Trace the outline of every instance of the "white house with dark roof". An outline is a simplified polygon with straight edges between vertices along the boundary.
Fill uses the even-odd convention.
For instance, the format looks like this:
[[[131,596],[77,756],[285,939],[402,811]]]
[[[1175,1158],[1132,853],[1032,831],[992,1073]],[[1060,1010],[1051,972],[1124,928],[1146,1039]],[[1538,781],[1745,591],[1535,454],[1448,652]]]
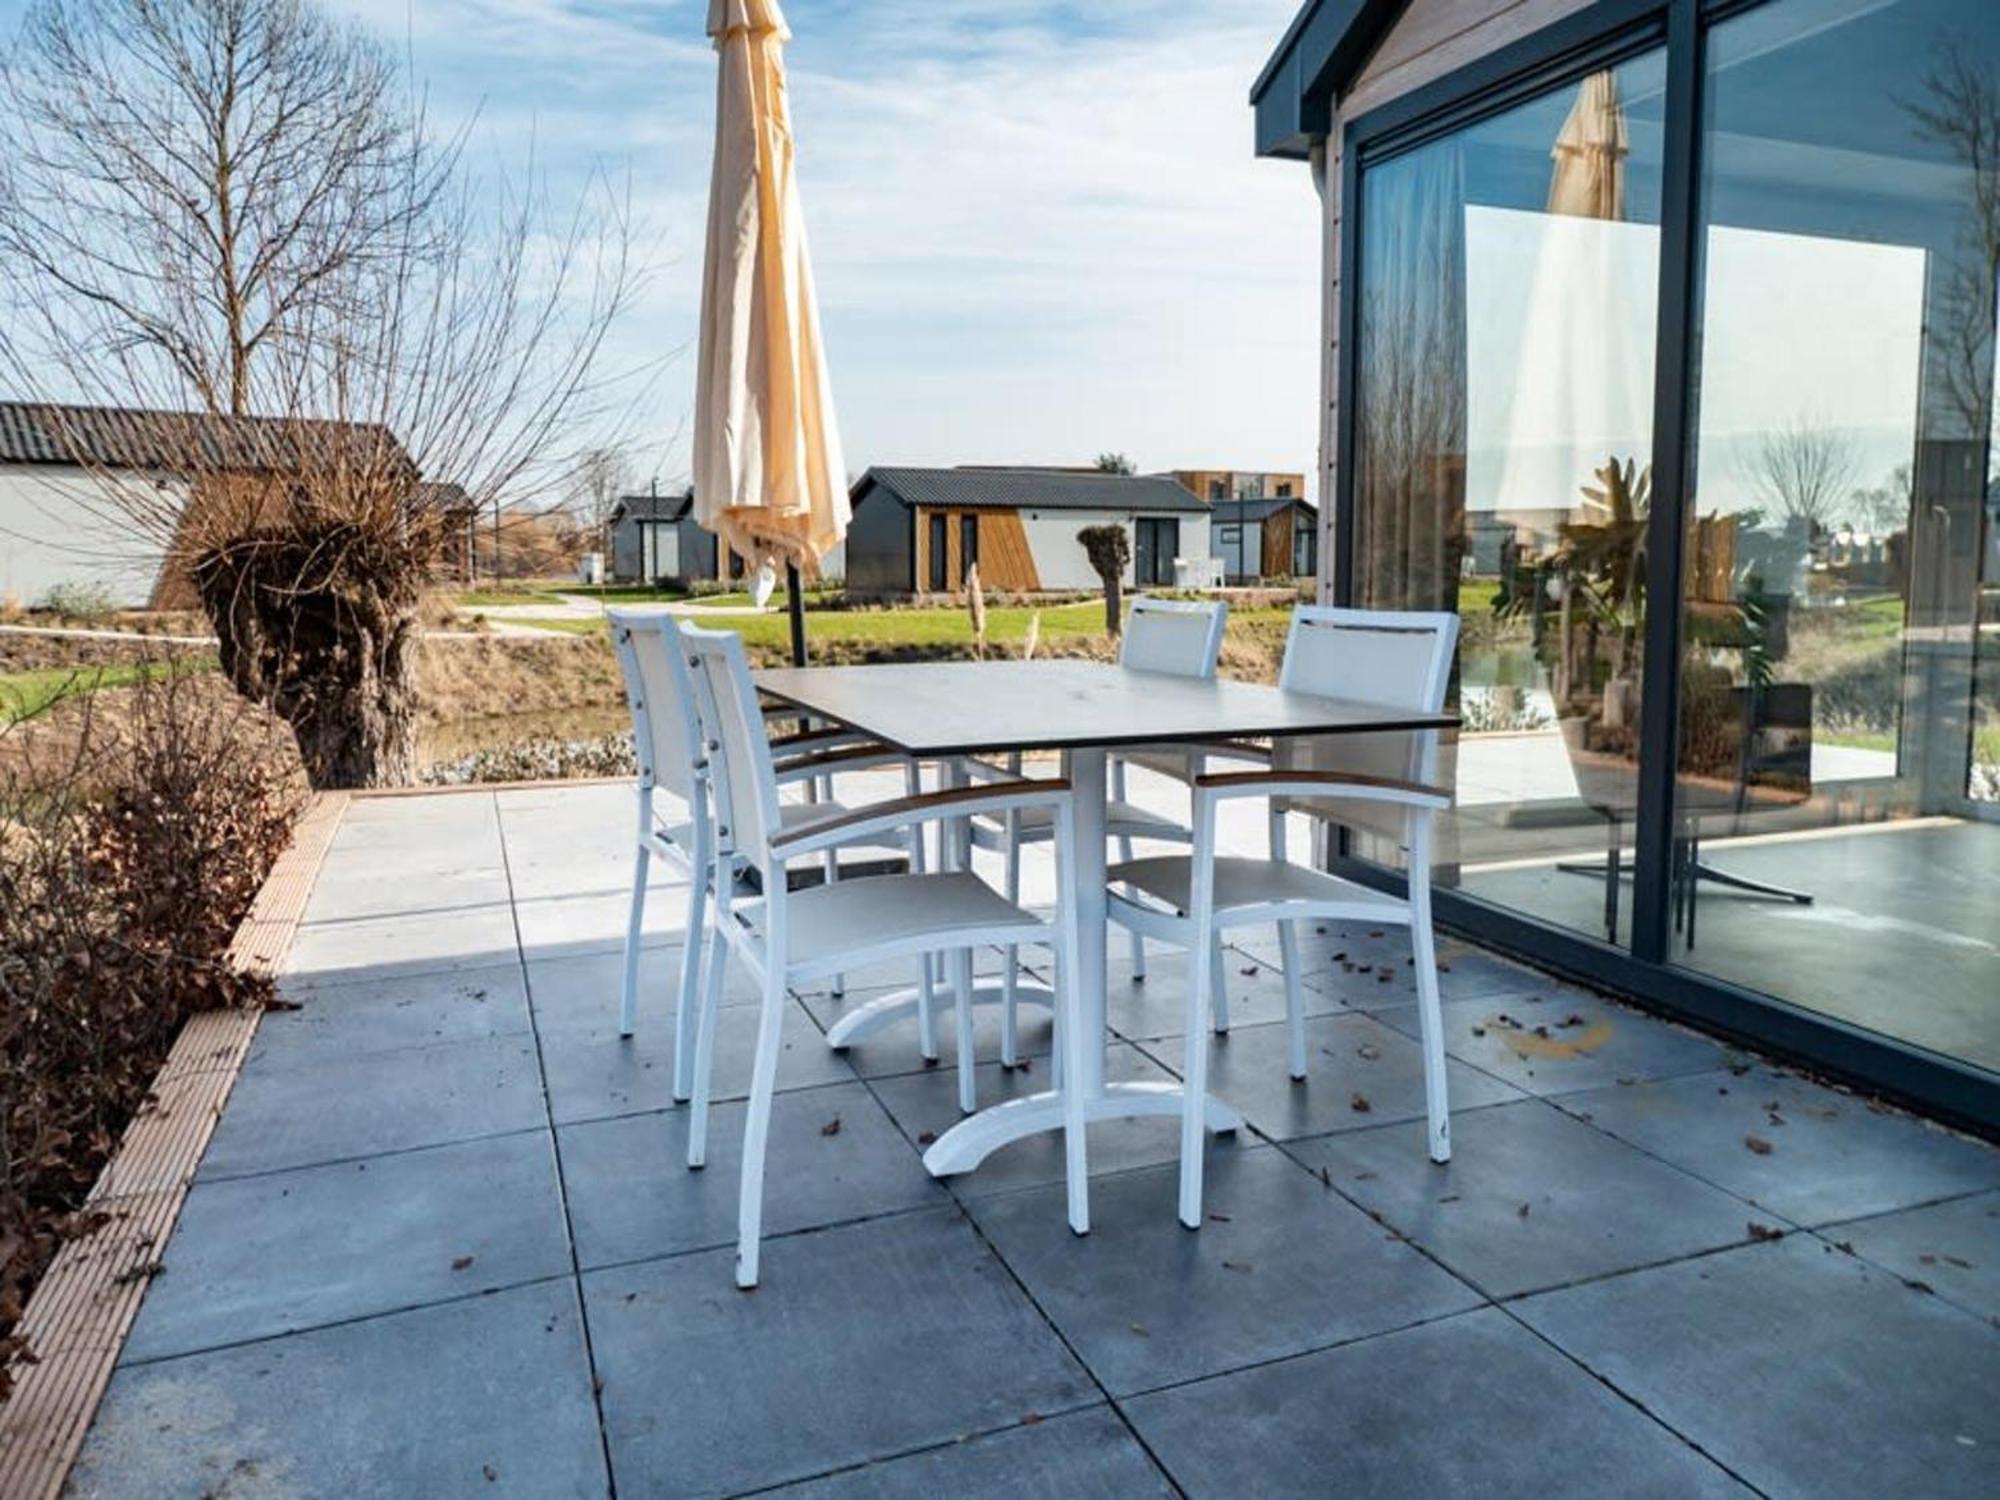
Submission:
[[[1170,586],[1175,582],[1175,562],[1209,557],[1209,506],[1171,478],[1059,469],[969,467],[919,468],[877,466],[866,471],[852,488],[853,519],[846,542],[846,582],[853,592],[881,595],[951,592],[963,587],[967,568],[976,561],[986,589],[1028,592],[1095,588],[1101,585],[1076,534],[1085,527],[1107,524],[1123,525],[1131,535],[1132,564],[1125,578],[1137,587]]]

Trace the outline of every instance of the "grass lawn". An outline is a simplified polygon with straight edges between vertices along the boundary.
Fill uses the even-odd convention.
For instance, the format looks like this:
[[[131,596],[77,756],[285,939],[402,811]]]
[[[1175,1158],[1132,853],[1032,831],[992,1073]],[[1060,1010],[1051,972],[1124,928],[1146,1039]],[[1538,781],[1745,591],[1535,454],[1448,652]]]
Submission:
[[[110,663],[71,667],[40,668],[0,676],[0,725],[29,719],[64,699],[87,695],[103,688],[123,686],[170,669],[189,673],[213,671],[218,664],[213,656],[196,656],[169,663]]]

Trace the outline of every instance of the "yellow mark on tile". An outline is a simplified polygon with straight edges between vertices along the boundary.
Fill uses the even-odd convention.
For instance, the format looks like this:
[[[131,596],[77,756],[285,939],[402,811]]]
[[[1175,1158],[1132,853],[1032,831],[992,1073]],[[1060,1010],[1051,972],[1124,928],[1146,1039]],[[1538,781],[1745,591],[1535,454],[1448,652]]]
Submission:
[[[1506,1043],[1519,1057],[1555,1060],[1568,1059],[1593,1053],[1610,1039],[1615,1027],[1610,1019],[1601,1019],[1581,1029],[1574,1028],[1560,1033],[1551,1027],[1546,1037],[1528,1028],[1499,1027],[1489,1021],[1488,1025],[1500,1031]]]

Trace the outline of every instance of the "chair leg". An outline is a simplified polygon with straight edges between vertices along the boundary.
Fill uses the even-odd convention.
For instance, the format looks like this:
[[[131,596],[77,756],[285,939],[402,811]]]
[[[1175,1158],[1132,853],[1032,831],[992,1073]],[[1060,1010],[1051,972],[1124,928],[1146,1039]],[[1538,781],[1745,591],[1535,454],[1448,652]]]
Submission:
[[[1000,1060],[1003,1068],[1011,1070],[1018,1064],[1018,1017],[1017,996],[1019,949],[1010,945],[1005,949],[1002,994]],[[1021,877],[1020,867],[1021,855],[1018,813],[1011,812],[1006,815],[1006,845],[1004,887],[1006,898],[1011,904],[1019,905]]]
[[[764,1166],[785,996],[784,973],[777,948],[770,949],[759,1020],[759,1029],[743,1139],[739,1201],[736,1285],[749,1291],[758,1284]]]
[[[1080,1236],[1090,1231],[1086,1103],[1080,1083],[1086,1075],[1087,1055],[1084,1049],[1094,1042],[1085,1035],[1079,1012],[1081,970],[1078,929],[1073,814],[1065,807],[1058,815],[1057,855],[1060,951],[1055,956],[1053,1012],[1056,1017],[1056,1057],[1066,1059],[1060,1073],[1080,1086],[1065,1089],[1059,1081],[1063,1107],[1067,1217],[1072,1231]]]
[[[1208,1045],[1207,989],[1217,947],[1205,932],[1187,950],[1188,973],[1184,1028],[1183,1098],[1181,1120],[1179,1196],[1179,1220],[1186,1228],[1197,1229],[1201,1227],[1205,1146],[1204,1114]]]
[[[693,872],[676,1005],[672,1098],[677,1104],[689,1100],[694,1069],[694,1035],[702,999],[702,965],[708,939],[706,861],[697,861]]]
[[[1300,977],[1298,922],[1287,921],[1279,924],[1281,955],[1286,993],[1288,1044],[1288,1066],[1290,1077],[1297,1082],[1307,1077],[1307,1061],[1303,1007],[1303,989]]]
[[[630,1037],[635,1029],[642,928],[651,854],[651,850],[642,838],[636,849],[633,884],[625,945],[620,1010],[619,1033],[621,1037]]]
[[[1212,942],[1209,963],[1211,979],[1211,996],[1210,1001],[1213,1029],[1216,1036],[1227,1036],[1230,1026],[1230,1017],[1226,981],[1226,957],[1222,939],[1218,935]]]
[[[840,878],[838,852],[834,849],[825,850],[823,863],[824,881],[829,886],[836,884]],[[830,980],[830,995],[837,1002],[843,1000],[845,993],[844,973],[835,973]]]
[[[1428,1152],[1431,1160],[1442,1164],[1450,1159],[1449,1114],[1441,1002],[1431,910],[1428,816],[1418,815],[1418,830],[1412,841],[1409,882],[1412,935],[1425,1080]]]
[[[934,998],[934,965],[932,955],[926,954],[920,958],[918,1020],[920,1054],[926,1062],[935,1063],[939,1057],[933,1012]],[[909,857],[912,874],[926,873],[926,852],[923,828],[918,824],[909,830]],[[911,796],[922,795],[921,769],[916,761],[906,763],[906,791]]]
[[[1146,956],[1143,936],[1135,929],[1129,932],[1132,978],[1134,983],[1144,983],[1146,976]],[[1123,759],[1113,758],[1110,765],[1111,795],[1115,801],[1127,801],[1127,768]],[[1134,857],[1132,837],[1120,835],[1116,841],[1119,861],[1130,862]]]
[[[712,1092],[712,1068],[715,1033],[720,999],[729,956],[728,945],[719,928],[712,926],[707,937],[704,986],[695,1026],[695,1038],[690,1080],[691,1092],[687,1164],[691,1170],[705,1167],[706,1142],[710,1097]]]
[[[954,998],[953,1008],[957,1053],[957,1074],[959,1105],[962,1113],[971,1114],[976,1108],[974,1025],[972,1000],[973,956],[971,949],[957,949],[950,955]]]

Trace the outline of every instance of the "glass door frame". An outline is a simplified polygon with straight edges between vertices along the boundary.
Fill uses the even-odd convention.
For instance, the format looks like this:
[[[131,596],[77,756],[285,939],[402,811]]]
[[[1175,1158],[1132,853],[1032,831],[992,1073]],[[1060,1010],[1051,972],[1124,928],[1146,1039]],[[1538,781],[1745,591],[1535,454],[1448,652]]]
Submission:
[[[1354,602],[1362,222],[1363,169],[1638,54],[1665,48],[1664,140],[1652,438],[1653,491],[1647,529],[1649,605],[1644,626],[1634,884],[1628,943],[1620,946],[1442,887],[1433,901],[1440,922],[1486,943],[1731,1036],[1848,1077],[1990,1135],[2000,1136],[2000,1076],[1670,962],[1670,880],[1675,851],[1685,502],[1694,458],[1692,360],[1698,350],[1703,48],[1707,26],[1770,0],[1599,0],[1592,5],[1347,122],[1340,129],[1334,517],[1331,587],[1337,605]],[[1329,863],[1342,874],[1392,891],[1404,884],[1401,874],[1350,854],[1345,835],[1329,842]]]

